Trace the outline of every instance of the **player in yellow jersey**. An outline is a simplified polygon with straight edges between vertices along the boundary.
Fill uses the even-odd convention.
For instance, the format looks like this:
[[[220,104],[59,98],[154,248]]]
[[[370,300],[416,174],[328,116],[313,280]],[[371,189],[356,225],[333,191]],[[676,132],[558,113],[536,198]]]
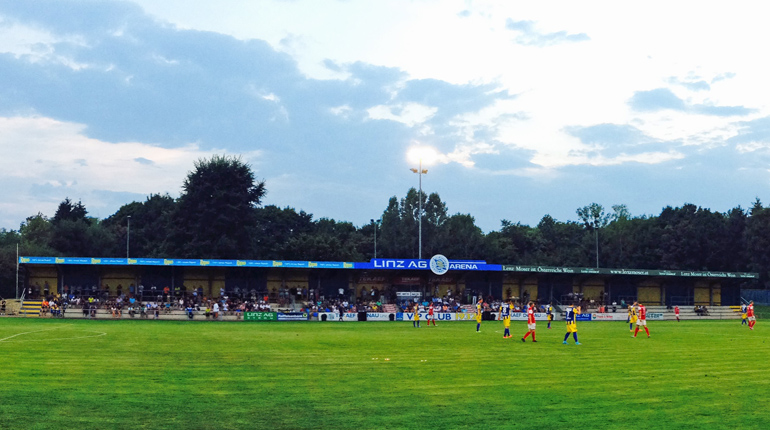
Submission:
[[[510,315],[511,307],[509,302],[505,302],[501,305],[500,312],[500,318],[503,322],[504,326],[504,338],[511,338],[510,331]]]
[[[480,327],[482,319],[483,305],[483,299],[479,299],[476,305],[476,312],[475,319],[476,317],[477,327],[476,332],[480,332]]]
[[[563,344],[567,344],[567,340],[569,337],[570,333],[572,334],[576,345],[581,345],[578,340],[576,322],[576,316],[581,313],[579,306],[573,306],[571,305],[566,308],[565,313],[566,328],[567,330],[564,339]]]
[[[637,322],[637,318],[636,303],[635,301],[633,305],[629,305],[628,310],[628,320],[630,327],[630,332],[633,332],[633,325]]]
[[[550,301],[546,311],[547,315],[547,328],[551,330],[551,324],[554,319],[554,313],[553,315],[554,310],[551,302]]]
[[[419,308],[416,304],[414,307],[413,326],[413,327],[418,328],[420,327],[420,310]]]

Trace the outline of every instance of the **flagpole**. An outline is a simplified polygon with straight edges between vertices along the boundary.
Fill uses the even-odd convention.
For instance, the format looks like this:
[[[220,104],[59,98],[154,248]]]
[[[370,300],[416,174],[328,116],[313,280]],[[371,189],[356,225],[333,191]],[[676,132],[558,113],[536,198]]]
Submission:
[[[17,242],[16,250],[17,254],[16,263],[16,299],[20,298],[19,297],[19,245]]]

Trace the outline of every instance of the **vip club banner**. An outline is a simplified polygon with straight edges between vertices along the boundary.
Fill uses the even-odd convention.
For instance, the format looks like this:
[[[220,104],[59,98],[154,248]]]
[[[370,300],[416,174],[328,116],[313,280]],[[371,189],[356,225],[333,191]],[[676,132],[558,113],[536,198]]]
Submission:
[[[244,312],[244,321],[277,321],[277,314],[274,312]]]
[[[457,321],[456,314],[452,313],[436,312],[438,313],[434,313],[434,319],[437,321]],[[405,312],[403,313],[399,313],[395,316],[397,321],[413,321],[415,313],[413,312]],[[428,312],[419,312],[419,317],[420,321],[424,321],[428,319]]]

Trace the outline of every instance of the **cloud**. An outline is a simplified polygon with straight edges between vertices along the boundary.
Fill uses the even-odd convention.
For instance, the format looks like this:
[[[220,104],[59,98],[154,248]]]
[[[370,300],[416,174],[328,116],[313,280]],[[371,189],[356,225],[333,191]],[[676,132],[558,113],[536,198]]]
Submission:
[[[744,116],[752,113],[757,110],[740,106],[717,106],[701,104],[691,106],[690,112],[704,115],[723,116]]]
[[[635,110],[640,111],[655,111],[667,109],[682,111],[686,109],[685,103],[671,91],[665,88],[659,88],[654,90],[644,91],[636,91],[629,101],[629,105]]]
[[[586,127],[574,126],[566,127],[565,132],[579,139],[585,145],[570,152],[572,164],[586,164],[598,166],[606,166],[630,163],[657,164],[684,158],[685,154],[681,152],[681,142],[664,142],[646,135],[642,131],[631,125],[606,123]]]
[[[654,112],[668,109],[671,110],[695,114],[715,116],[740,116],[747,115],[756,111],[755,109],[748,108],[741,106],[718,106],[707,104],[689,104],[677,96],[670,90],[666,88],[659,88],[651,90],[635,92],[628,102],[629,106],[636,111],[645,112]]]
[[[766,149],[770,148],[770,116],[767,116],[749,121],[745,121],[736,123],[736,134],[732,137],[728,139],[728,143],[735,145],[742,152],[753,152],[760,149]]]
[[[40,14],[40,3],[0,2],[0,15],[18,32],[26,31],[26,44],[0,45],[0,118],[0,126],[30,142],[26,147],[35,149],[5,159],[38,159],[37,165],[0,163],[3,183],[15,183],[20,191],[5,203],[31,201],[30,187],[55,181],[61,184],[40,210],[47,212],[66,196],[81,198],[88,208],[100,208],[96,216],[110,216],[108,199],[166,192],[176,195],[194,160],[214,153],[249,154],[256,174],[268,182],[267,204],[290,205],[330,216],[357,219],[357,214],[386,201],[392,191],[381,187],[382,179],[370,174],[371,166],[402,166],[406,147],[417,139],[427,139],[458,166],[473,166],[473,158],[496,144],[493,139],[498,123],[477,121],[471,127],[465,119],[513,97],[491,84],[452,84],[435,79],[414,80],[402,69],[357,62],[324,61],[324,66],[335,74],[336,79],[313,79],[303,75],[291,55],[276,50],[263,40],[241,40],[217,33],[179,28],[153,19],[131,4],[110,2],[50,2]],[[301,188],[287,188],[286,171],[303,172],[297,183],[323,183],[323,195]],[[338,198],[342,189],[360,206],[342,211]],[[19,220],[38,210],[27,207],[12,209]],[[354,188],[349,185],[350,174],[361,178]]]
[[[668,81],[673,84],[679,85],[684,87],[692,91],[707,91],[711,89],[710,84],[704,80],[682,80],[676,77],[671,77]]]
[[[549,33],[543,33],[536,30],[534,22],[529,20],[515,21],[510,18],[507,18],[505,28],[519,33],[515,40],[518,44],[533,46],[548,46],[563,43],[579,42],[591,40],[586,33],[568,33],[565,31],[561,31]]]
[[[723,73],[718,75],[714,77],[711,81],[712,84],[717,82],[734,78],[737,74],[732,72],[726,72],[728,73]]]
[[[52,216],[59,202],[66,197],[82,200],[93,216],[104,217],[111,215],[122,205],[153,193],[167,193],[177,196],[183,180],[197,159],[209,157],[215,153],[229,153],[224,150],[204,150],[193,144],[175,148],[163,148],[149,144],[134,142],[109,143],[84,136],[84,126],[40,117],[0,117],[0,147],[4,148],[4,155],[0,160],[0,181],[6,188],[3,200],[3,226],[10,219],[21,220],[39,211]],[[259,151],[243,154],[248,160],[259,160]]]

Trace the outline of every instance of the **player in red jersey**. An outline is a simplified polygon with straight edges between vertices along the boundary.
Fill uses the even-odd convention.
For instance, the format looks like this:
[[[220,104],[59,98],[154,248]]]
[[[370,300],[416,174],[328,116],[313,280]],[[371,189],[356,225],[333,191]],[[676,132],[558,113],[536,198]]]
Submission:
[[[646,323],[646,308],[643,304],[639,303],[638,306],[638,315],[637,326],[635,331],[633,337],[636,338],[638,333],[641,326],[643,326],[648,338],[651,337]]]
[[[754,304],[752,300],[748,305],[747,309],[748,325],[752,331],[756,321],[756,320],[754,312]]]
[[[532,341],[537,342],[535,338],[535,330],[536,326],[535,317],[534,312],[535,314],[534,302],[530,301],[527,308],[527,317],[528,331],[521,340],[525,342],[527,337],[532,333]]]
[[[675,306],[674,309],[675,314],[677,322],[681,321],[680,320],[680,311],[678,306]]]
[[[434,326],[436,326],[435,319],[434,311],[434,307],[433,303],[431,303],[428,308],[428,313],[426,318],[427,322],[427,324],[429,327],[432,320]]]

